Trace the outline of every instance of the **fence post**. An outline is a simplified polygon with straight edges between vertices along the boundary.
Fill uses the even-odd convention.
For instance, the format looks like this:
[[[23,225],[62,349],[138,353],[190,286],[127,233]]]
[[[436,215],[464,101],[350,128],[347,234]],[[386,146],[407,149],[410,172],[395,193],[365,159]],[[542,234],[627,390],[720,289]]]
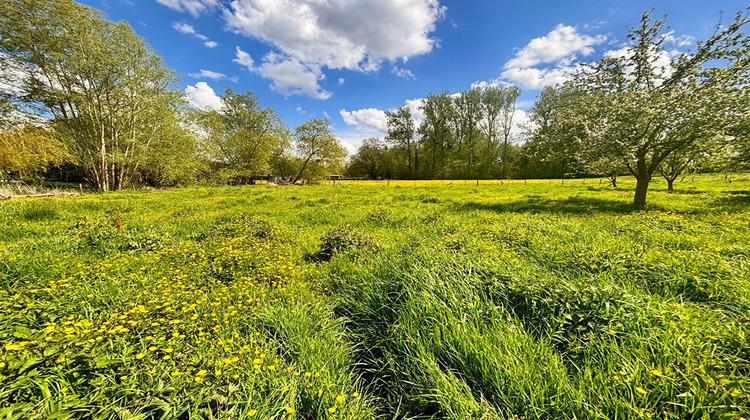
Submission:
[[[476,185],[479,186],[479,179],[476,180]]]
[[[82,184],[80,183],[79,184],[79,188],[80,194],[82,197],[83,193]]]

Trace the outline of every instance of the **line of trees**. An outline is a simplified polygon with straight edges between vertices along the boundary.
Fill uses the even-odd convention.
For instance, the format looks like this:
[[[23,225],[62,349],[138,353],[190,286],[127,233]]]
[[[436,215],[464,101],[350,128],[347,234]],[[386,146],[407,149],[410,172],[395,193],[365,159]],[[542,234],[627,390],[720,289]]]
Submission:
[[[729,24],[718,25],[712,37],[697,43],[696,50],[678,54],[667,50],[664,44],[668,38],[663,20],[653,20],[650,12],[643,13],[639,26],[628,28],[629,47],[593,63],[580,63],[569,81],[558,87],[545,87],[529,112],[523,144],[513,144],[511,136],[515,104],[521,90],[512,86],[468,90],[455,95],[445,93],[427,96],[420,108],[425,118],[417,130],[407,107],[387,113],[388,134],[383,140],[368,138],[349,163],[348,174],[376,178],[508,178],[563,177],[570,174],[604,176],[616,187],[618,174],[630,174],[637,180],[633,205],[644,208],[650,182],[655,175],[663,176],[671,190],[676,179],[687,170],[717,169],[750,162],[750,83],[750,40],[741,30],[749,21],[746,12],[739,12]]]
[[[54,166],[69,165],[71,171],[84,173],[87,181],[102,191],[117,190],[139,183],[159,186],[184,184],[204,179],[230,183],[247,182],[260,175],[275,174],[284,175],[295,181],[338,171],[347,153],[330,132],[328,120],[313,120],[301,125],[292,134],[272,109],[263,109],[251,91],[241,95],[228,88],[221,100],[222,109],[204,112],[190,109],[178,87],[176,75],[127,23],[107,21],[99,11],[69,0],[8,0],[3,2],[0,17],[0,76],[4,85],[17,87],[0,98],[0,175],[31,176]]]

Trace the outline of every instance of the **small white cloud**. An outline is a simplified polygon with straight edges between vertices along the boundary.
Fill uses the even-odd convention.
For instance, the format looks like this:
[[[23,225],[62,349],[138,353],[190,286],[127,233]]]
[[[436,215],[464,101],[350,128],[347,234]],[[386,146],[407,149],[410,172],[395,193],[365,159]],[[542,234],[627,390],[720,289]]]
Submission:
[[[214,41],[206,41],[208,42],[204,42],[204,45],[209,48],[214,48],[218,46],[218,43]]]
[[[323,111],[323,114],[326,119],[331,120],[331,118],[329,114],[325,111]]]
[[[184,34],[196,34],[196,32],[193,26],[189,24],[183,23],[174,22],[172,26],[172,28]]]
[[[232,61],[244,66],[251,71],[255,71],[254,61],[250,55],[246,52],[242,50],[238,45],[236,48],[236,58]]]
[[[399,77],[405,78],[408,79],[416,79],[414,75],[410,70],[397,67],[398,66],[393,66],[391,73]]]
[[[179,12],[188,12],[194,17],[198,17],[201,13],[209,11],[219,6],[219,0],[155,0],[159,3]]]
[[[348,111],[343,109],[339,112],[344,121],[347,125],[355,127],[359,130],[377,134],[383,136],[387,131],[387,122],[385,112],[382,110],[374,108],[368,108],[352,111]]]
[[[201,69],[201,71],[197,73],[190,73],[189,75],[194,78],[204,78],[217,79],[215,80],[226,78],[225,74],[208,70]]]
[[[343,78],[339,78],[338,81],[339,85],[341,85],[345,83],[345,79]]]
[[[199,82],[194,86],[188,85],[185,89],[185,94],[190,104],[201,110],[219,110],[223,108],[223,105],[220,97],[216,95],[214,90],[205,82]]]

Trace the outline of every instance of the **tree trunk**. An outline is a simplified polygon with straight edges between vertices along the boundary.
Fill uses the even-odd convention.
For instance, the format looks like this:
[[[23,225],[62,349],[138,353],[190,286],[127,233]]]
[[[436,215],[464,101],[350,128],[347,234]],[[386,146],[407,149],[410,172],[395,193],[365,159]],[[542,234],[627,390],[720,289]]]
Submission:
[[[634,206],[640,209],[645,208],[646,204],[646,198],[650,180],[649,176],[638,176],[637,181],[634,199]]]
[[[667,179],[668,187],[668,191],[673,191],[674,189],[673,185],[674,181],[674,179]]]

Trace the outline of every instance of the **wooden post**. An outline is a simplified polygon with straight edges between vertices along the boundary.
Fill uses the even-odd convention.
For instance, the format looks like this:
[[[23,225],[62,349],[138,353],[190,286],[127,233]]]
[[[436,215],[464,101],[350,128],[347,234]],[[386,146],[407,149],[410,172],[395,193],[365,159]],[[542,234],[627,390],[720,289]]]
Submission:
[[[83,193],[82,184],[80,183],[79,184],[79,188],[80,194],[82,197]]]
[[[479,186],[479,179],[476,180],[476,185]]]
[[[524,179],[524,185],[527,185],[527,181],[528,180]]]
[[[387,188],[389,185],[389,181],[390,181],[388,178],[387,183]]]

